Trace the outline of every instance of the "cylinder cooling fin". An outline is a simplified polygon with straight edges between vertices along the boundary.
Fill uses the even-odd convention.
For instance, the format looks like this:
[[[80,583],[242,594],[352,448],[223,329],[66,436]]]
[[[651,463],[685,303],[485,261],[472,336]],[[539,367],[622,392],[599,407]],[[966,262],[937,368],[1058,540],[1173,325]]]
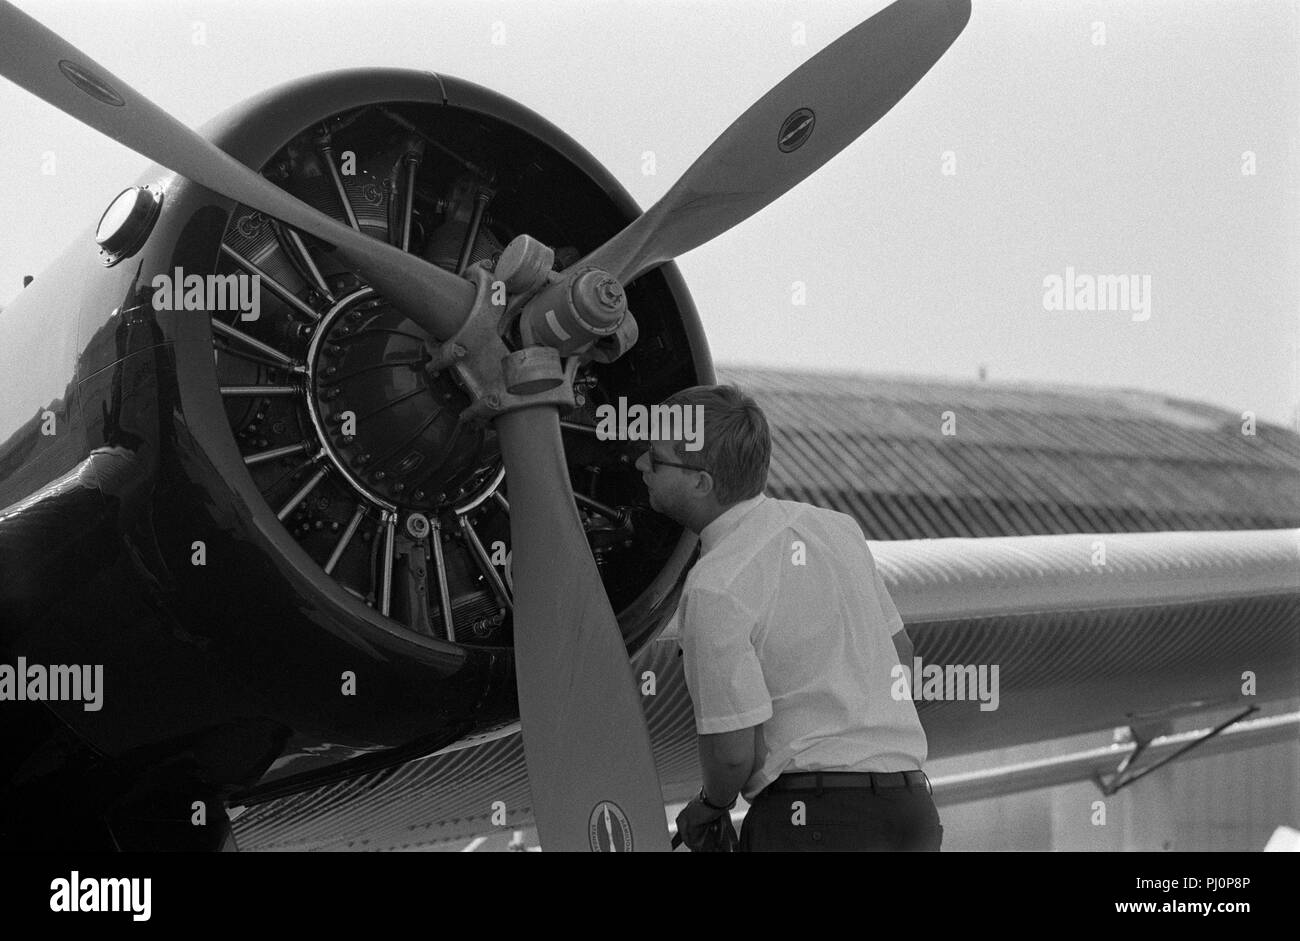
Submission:
[[[513,642],[509,487],[493,428],[461,419],[471,399],[452,371],[433,360],[434,339],[384,300],[325,244],[244,206],[236,206],[225,229],[217,275],[250,283],[258,302],[211,312],[215,367],[227,418],[247,471],[271,511],[318,567],[354,598],[414,634],[470,645],[508,646]],[[351,109],[300,129],[260,170],[277,185],[349,226],[454,272],[496,259],[513,237],[526,233],[555,249],[554,269],[569,266],[627,224],[627,213],[569,154],[491,113],[436,104],[390,102]],[[636,646],[636,616],[652,583],[662,584],[666,568],[680,564],[681,528],[649,510],[636,462],[637,444],[597,438],[597,406],[652,402],[701,379],[687,326],[665,276],[655,271],[628,286],[628,302],[641,328],[636,348],[618,362],[585,364],[575,380],[576,408],[560,415],[576,508],[625,637]]]

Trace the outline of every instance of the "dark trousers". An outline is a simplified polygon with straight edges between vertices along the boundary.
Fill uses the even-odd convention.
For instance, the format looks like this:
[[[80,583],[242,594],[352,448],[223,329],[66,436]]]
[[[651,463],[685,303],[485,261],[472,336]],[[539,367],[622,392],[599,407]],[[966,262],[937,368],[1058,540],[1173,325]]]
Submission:
[[[932,796],[924,787],[872,788],[830,788],[822,790],[774,790],[771,786],[759,794],[752,803],[742,824],[738,852],[892,851],[939,851],[943,832]]]

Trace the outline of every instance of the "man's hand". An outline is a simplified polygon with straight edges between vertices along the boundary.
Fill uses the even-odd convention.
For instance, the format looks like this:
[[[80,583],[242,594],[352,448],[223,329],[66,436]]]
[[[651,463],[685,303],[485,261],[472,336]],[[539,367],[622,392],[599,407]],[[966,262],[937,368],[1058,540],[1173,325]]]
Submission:
[[[755,762],[755,726],[730,732],[699,735],[698,742],[704,785],[701,795],[686,805],[677,818],[678,834],[693,852],[730,852],[735,850],[738,840],[730,818],[730,808],[724,809],[704,803],[703,795],[731,794],[734,799],[752,773]]]
[[[686,846],[693,852],[733,852],[739,842],[730,817],[730,810],[709,807],[699,796],[685,806],[676,819],[677,830]]]

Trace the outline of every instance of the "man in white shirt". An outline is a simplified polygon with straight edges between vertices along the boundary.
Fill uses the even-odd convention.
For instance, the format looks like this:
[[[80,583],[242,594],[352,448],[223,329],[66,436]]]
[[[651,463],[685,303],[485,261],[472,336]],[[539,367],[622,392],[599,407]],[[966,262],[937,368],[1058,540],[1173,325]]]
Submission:
[[[678,818],[678,831],[691,849],[718,848],[718,827],[730,828],[729,811],[740,792],[751,805],[740,836],[740,850],[938,850],[943,835],[923,765],[928,745],[911,699],[891,696],[894,666],[912,663],[912,647],[855,519],[842,513],[763,496],[771,452],[766,419],[754,400],[730,386],[699,386],[674,394],[664,404],[704,407],[702,448],[686,452],[682,442],[654,441],[638,461],[653,508],[701,535],[700,558],[687,576],[678,610],[686,680],[696,715],[704,787]]]

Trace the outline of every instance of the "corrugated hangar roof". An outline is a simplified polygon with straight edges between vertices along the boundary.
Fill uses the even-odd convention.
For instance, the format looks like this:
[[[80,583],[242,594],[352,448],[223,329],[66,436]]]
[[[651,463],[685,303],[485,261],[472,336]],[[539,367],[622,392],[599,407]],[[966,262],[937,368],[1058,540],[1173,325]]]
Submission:
[[[869,539],[1300,527],[1300,436],[1275,424],[1256,423],[1254,435],[1244,434],[1242,414],[1196,402],[1133,391],[802,372],[719,366],[719,381],[734,382],[757,399],[767,415],[774,435],[769,494],[834,508],[857,517]]]

